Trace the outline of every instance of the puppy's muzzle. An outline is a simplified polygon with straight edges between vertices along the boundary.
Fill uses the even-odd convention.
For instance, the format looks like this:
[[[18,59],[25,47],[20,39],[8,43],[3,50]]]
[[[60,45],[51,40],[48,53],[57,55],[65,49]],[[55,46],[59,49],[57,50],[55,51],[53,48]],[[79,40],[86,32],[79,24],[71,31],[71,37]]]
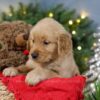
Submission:
[[[31,55],[33,59],[35,59],[40,55],[36,52],[33,52]]]

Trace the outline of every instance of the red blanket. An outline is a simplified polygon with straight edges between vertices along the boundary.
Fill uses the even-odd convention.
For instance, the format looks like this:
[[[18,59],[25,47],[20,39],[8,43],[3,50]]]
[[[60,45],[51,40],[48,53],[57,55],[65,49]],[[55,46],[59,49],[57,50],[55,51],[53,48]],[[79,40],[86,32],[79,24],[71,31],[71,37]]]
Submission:
[[[25,76],[24,75],[20,75],[15,77],[4,77],[1,73],[0,76],[0,80],[2,80],[2,81],[8,88],[8,89],[14,93],[16,100],[83,100],[83,96],[82,91],[84,87],[85,83],[85,78],[81,76],[77,76],[72,78],[54,78],[47,80],[44,81],[40,83],[35,86],[29,86],[24,82],[25,78]]]

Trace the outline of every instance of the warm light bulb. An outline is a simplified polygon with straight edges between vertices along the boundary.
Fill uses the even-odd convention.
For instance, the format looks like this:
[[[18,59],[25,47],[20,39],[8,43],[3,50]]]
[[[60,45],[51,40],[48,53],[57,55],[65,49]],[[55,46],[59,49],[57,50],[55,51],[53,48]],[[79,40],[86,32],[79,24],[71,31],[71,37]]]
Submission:
[[[54,15],[51,11],[48,16],[51,17],[55,16]]]
[[[87,17],[85,15],[81,15],[81,18],[84,19]]]
[[[80,46],[77,47],[78,50],[82,50],[82,47]]]
[[[85,19],[88,15],[88,13],[87,12],[83,10],[81,13],[81,19]]]
[[[75,29],[74,31],[73,29],[72,34],[75,35],[76,33]]]
[[[76,21],[77,23],[81,23],[79,22],[82,20],[78,19]]]
[[[68,25],[70,25],[74,24],[73,23],[72,19],[71,21],[70,19],[68,23],[70,24]]]

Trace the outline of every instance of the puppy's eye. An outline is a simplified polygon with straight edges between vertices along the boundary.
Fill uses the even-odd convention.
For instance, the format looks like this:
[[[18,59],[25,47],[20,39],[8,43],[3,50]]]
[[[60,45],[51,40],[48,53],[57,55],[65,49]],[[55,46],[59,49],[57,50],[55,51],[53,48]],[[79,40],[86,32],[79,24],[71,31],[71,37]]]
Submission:
[[[45,45],[49,45],[51,43],[48,41],[44,41],[43,44]]]

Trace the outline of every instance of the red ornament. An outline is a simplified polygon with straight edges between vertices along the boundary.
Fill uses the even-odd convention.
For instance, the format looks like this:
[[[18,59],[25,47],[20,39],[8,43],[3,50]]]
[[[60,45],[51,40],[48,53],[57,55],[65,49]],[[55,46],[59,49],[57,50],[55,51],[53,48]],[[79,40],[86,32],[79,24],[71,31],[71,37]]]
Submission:
[[[29,51],[28,50],[24,50],[23,54],[24,52],[24,55],[29,55]]]

